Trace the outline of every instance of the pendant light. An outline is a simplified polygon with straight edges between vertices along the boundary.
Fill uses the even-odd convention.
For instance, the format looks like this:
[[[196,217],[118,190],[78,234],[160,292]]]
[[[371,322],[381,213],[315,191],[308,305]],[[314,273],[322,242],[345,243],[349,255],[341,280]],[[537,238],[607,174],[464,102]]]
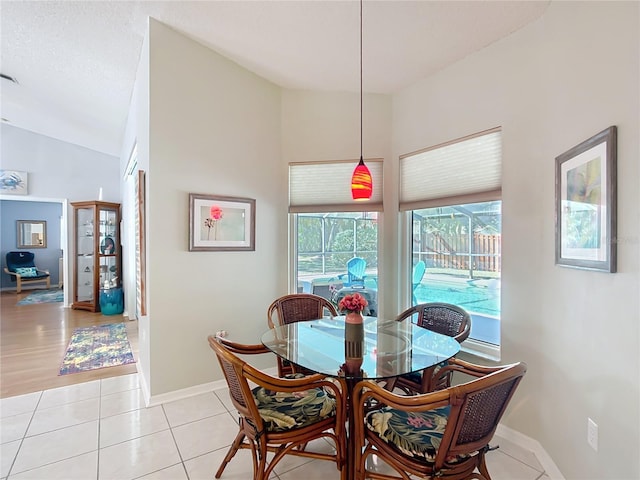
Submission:
[[[365,201],[371,198],[373,187],[371,174],[364,162],[363,157],[363,75],[362,63],[363,65],[362,44],[363,33],[362,10],[363,1],[360,0],[360,160],[353,173],[351,183],[352,199],[358,201]]]

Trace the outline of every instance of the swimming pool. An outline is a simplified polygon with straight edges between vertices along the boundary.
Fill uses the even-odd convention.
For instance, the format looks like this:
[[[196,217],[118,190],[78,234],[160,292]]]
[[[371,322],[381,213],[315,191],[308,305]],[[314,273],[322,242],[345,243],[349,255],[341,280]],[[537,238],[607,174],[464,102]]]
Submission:
[[[417,303],[434,302],[443,302],[457,305],[465,309],[472,317],[470,337],[474,339],[496,345],[500,345],[500,295],[499,280],[475,280],[461,279],[443,280],[439,278],[426,279],[416,287],[415,294]]]
[[[458,278],[434,274],[426,274],[414,292],[417,303],[434,302],[443,302],[458,305],[470,312],[496,317],[500,316],[500,282],[496,279],[476,279]],[[327,278],[300,279],[298,293],[315,293],[331,300],[330,287],[332,283],[340,281],[335,277],[325,277]],[[373,290],[378,290],[377,275],[368,275],[365,280],[365,286]]]
[[[496,279],[473,279],[449,277],[437,274],[426,274],[420,284],[415,288],[416,303],[437,302],[443,302],[457,305],[469,312],[472,318],[471,338],[496,345],[500,345],[500,282]],[[331,300],[332,296],[330,285],[336,281],[336,277],[326,278],[313,278],[309,280],[300,280],[299,285],[299,292],[315,293]],[[367,277],[365,281],[366,287],[374,291],[378,288],[376,275],[372,274]]]
[[[495,280],[439,279],[430,278],[418,285],[414,293],[418,303],[431,302],[443,302],[458,305],[467,311],[492,316],[499,317],[500,311],[500,296],[499,281]]]

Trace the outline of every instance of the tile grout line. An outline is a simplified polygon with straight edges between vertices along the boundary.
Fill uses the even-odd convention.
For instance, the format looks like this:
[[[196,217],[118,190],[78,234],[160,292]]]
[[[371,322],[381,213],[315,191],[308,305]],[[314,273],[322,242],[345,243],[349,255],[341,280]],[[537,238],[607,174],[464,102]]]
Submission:
[[[29,436],[27,434],[29,428],[41,402],[45,391],[40,391],[40,396],[32,413],[31,418],[23,436],[19,447],[13,459],[11,467],[6,478],[10,475],[18,455],[22,446],[22,442],[27,438],[32,438],[73,427],[97,421],[97,425],[98,429],[97,434],[97,449],[75,455],[72,456],[29,468],[20,473],[26,472],[58,463],[59,462],[69,460],[95,451],[97,455],[96,476],[97,480],[99,473],[100,443],[101,414],[102,402],[102,380],[99,380],[99,393],[97,397],[98,401],[98,418],[95,420],[89,420],[71,425],[64,426]],[[59,405],[55,405],[44,409],[63,407],[81,402],[91,400],[92,398],[89,399],[68,401]],[[70,385],[56,388],[74,387]],[[129,413],[129,411],[122,413]]]
[[[169,420],[164,404],[161,404],[162,411],[168,426],[170,434],[177,452],[180,460],[180,464],[181,464],[187,478],[188,479],[189,477],[183,457],[174,434],[173,429]],[[167,468],[169,467],[164,467]]]
[[[163,415],[169,429],[180,460],[176,463],[151,472],[146,473],[133,478],[140,478],[160,471],[165,469],[174,467],[181,463],[186,478],[190,479],[185,460],[179,448],[177,440],[174,432],[174,428],[169,422],[165,404],[161,404]],[[2,478],[9,478],[21,449],[24,441],[28,438],[27,434],[37,412],[39,407],[42,405],[45,399],[45,391],[40,391],[35,406],[32,411],[28,424],[20,440],[20,444],[12,461],[6,477]],[[105,389],[102,380],[100,380],[99,387],[99,404],[98,413],[96,475],[95,479],[99,479],[100,453],[103,449],[100,436],[102,425],[102,419],[101,415],[103,406],[102,401]],[[224,391],[211,390],[215,397],[223,406],[224,410],[217,414],[211,415],[203,418],[210,418],[227,413],[236,422],[237,412],[234,413],[221,398]],[[500,449],[499,453],[501,453],[523,465],[530,468],[538,474],[534,480],[540,480],[546,475],[546,471],[542,471],[517,457]],[[228,445],[220,447],[193,457],[197,458],[219,450],[224,450]],[[145,409],[147,407],[137,407],[132,410],[128,410],[108,417],[115,416]],[[302,468],[309,463],[313,463],[313,460],[292,469],[280,473],[288,474],[298,468]],[[25,472],[56,463],[62,460],[60,460],[24,470]],[[177,428],[202,420],[202,418],[174,426]],[[277,480],[281,478],[277,472],[273,471],[272,475]],[[153,434],[147,434],[135,438],[141,439]],[[69,458],[78,457],[85,454],[79,454]],[[78,400],[67,403],[70,404],[77,403]],[[49,432],[44,432],[33,436],[34,437]],[[123,391],[136,390],[129,388]],[[68,427],[62,427],[53,431],[62,429]],[[89,422],[82,422],[78,425]]]
[[[12,460],[9,470],[8,470],[6,478],[9,478],[15,465],[15,463],[22,448],[24,441],[27,437],[27,432],[28,432],[34,417],[42,398],[44,391],[40,391],[39,394],[38,399],[32,412],[31,411],[31,416],[26,428],[20,439],[20,443]]]
[[[101,454],[100,456],[101,444],[100,444],[102,417],[102,402],[103,398],[102,391],[102,378],[99,384],[98,392],[99,396],[98,420],[97,443],[96,473],[95,478],[99,480],[100,462]]]
[[[497,452],[501,453],[522,464],[530,468],[541,475],[543,475],[546,473],[543,468],[543,470],[542,471],[519,458],[503,450],[502,451],[498,450],[497,451]],[[537,459],[537,455],[535,458]]]

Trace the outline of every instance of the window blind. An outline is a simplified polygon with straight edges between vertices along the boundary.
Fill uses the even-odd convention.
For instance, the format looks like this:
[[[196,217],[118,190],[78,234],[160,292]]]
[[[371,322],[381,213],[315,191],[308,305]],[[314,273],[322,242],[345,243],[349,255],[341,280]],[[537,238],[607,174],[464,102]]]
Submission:
[[[371,199],[367,201],[353,201],[351,194],[351,182],[352,174],[358,162],[357,160],[296,163],[289,163],[289,213],[305,213],[365,211],[382,211],[383,173],[383,164],[382,159],[365,159],[365,163],[371,172],[373,184],[373,191]]]
[[[400,210],[408,210],[499,199],[501,195],[502,171],[501,162],[502,158],[501,129],[496,128],[400,157]]]

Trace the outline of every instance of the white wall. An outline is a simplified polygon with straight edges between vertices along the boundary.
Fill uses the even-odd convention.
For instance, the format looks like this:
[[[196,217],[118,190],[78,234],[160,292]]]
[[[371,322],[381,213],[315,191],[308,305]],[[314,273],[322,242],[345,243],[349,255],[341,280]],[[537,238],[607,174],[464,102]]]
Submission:
[[[147,28],[141,51],[132,97],[125,130],[120,158],[120,169],[121,187],[124,192],[127,187],[124,176],[131,153],[135,145],[137,149],[137,169],[146,171],[146,184],[149,180],[148,171],[149,165],[149,29]],[[150,334],[149,315],[138,318],[138,347],[137,369],[142,381],[142,388],[148,400],[150,396],[148,381],[150,377],[150,347],[149,338]],[[127,244],[123,246],[123,277],[127,283],[129,288],[133,288],[135,283],[135,245]],[[129,217],[132,211],[132,198],[128,195],[123,195],[124,240],[134,237],[129,229],[131,225]],[[148,265],[148,247],[150,240],[147,233],[145,248],[146,255],[144,261]],[[146,213],[148,217],[148,189],[145,189],[145,203],[147,209]],[[150,279],[147,271],[146,279],[146,291],[148,292]],[[135,311],[135,307],[127,304],[127,310]]]
[[[120,203],[120,188],[118,170],[118,158],[3,123],[0,126],[0,168],[28,172],[28,196],[13,195],[4,197],[13,200],[25,200],[54,201],[63,204],[63,228],[66,221],[66,239],[69,245],[61,244],[65,254],[65,289],[65,306],[69,305],[73,296],[73,260],[67,253],[73,246],[69,239],[73,238],[73,222],[72,209],[68,202],[92,200],[98,200],[99,189],[103,188],[103,197],[105,201]]]
[[[502,301],[502,349],[504,362],[524,360],[530,367],[505,419],[506,425],[539,441],[567,479],[639,479],[640,373],[639,236],[639,82],[639,11],[637,2],[553,2],[541,20],[394,96],[393,157],[499,125],[503,127],[503,240]],[[608,274],[554,266],[554,207],[555,157],[611,125],[618,125],[618,274]],[[587,444],[587,416],[599,424],[599,450],[596,454]]]
[[[0,126],[1,146],[0,168],[28,172],[29,196],[45,198],[67,199],[71,202],[76,201],[97,200],[99,188],[103,187],[104,201],[120,202],[120,189],[118,175],[118,158],[2,123]],[[19,200],[21,196],[12,196]]]
[[[293,90],[284,90],[282,94],[282,159],[285,169],[289,162],[359,159],[360,153],[360,93],[336,93]],[[374,188],[384,188],[384,197],[385,208],[397,189],[392,180],[388,181],[388,173],[395,163],[391,158],[391,97],[387,95],[365,94],[363,98],[363,158],[382,158],[384,162],[384,186],[374,184]],[[379,248],[381,252],[378,281],[380,288],[379,308],[384,312],[397,312],[397,276],[395,272],[398,263],[396,256],[389,253],[396,250],[396,214],[389,216],[381,215],[379,225],[380,229]]]
[[[235,340],[259,343],[258,333],[266,329],[266,310],[272,299],[286,292],[287,244],[281,241],[286,232],[287,170],[280,160],[280,89],[216,53],[151,19],[147,53],[143,52],[141,63],[149,63],[138,74],[138,107],[148,103],[148,138],[144,130],[145,115],[138,112],[138,146],[142,168],[147,170],[148,186],[147,251],[148,318],[140,323],[140,345],[145,381],[152,397],[222,378],[213,353],[207,343],[207,336],[221,329],[228,330]],[[189,193],[213,194],[256,198],[256,252],[188,252]],[[148,88],[148,101],[143,97]]]

